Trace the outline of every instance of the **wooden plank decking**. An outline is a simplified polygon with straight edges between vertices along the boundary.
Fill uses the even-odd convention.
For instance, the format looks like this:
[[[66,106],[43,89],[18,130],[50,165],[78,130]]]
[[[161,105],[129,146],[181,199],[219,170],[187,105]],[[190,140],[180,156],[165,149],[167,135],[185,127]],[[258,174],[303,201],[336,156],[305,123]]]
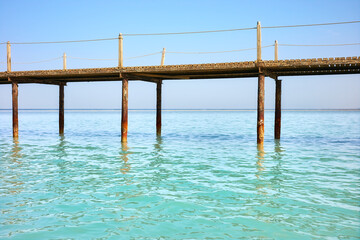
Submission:
[[[0,84],[10,84],[12,80],[21,83],[33,83],[56,84],[71,82],[113,81],[119,81],[125,78],[129,80],[141,80],[155,82],[162,80],[189,79],[237,78],[256,77],[261,73],[269,77],[286,76],[317,75],[348,74],[355,74],[360,73],[360,57],[344,57],[340,58],[328,58],[306,59],[257,61],[237,62],[221,63],[199,64],[175,65],[153,66],[148,66],[101,68],[71,69],[57,70],[22,71],[0,72]]]

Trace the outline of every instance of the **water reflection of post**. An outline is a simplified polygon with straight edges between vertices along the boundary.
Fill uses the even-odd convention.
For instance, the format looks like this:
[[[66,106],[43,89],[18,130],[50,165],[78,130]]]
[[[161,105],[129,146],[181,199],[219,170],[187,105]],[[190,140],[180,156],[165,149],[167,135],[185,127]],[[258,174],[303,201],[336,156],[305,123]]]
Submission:
[[[279,139],[275,139],[274,152],[275,150],[275,158],[281,160],[282,156],[283,156],[282,152],[284,152],[284,150],[281,146],[280,141]]]
[[[156,152],[158,153],[162,151],[162,138],[161,136],[157,136],[156,141],[156,143],[154,145]]]
[[[257,171],[255,175],[257,178],[257,179],[261,180],[262,173],[265,169],[264,164],[265,154],[263,144],[258,144],[257,147],[257,159],[258,159],[256,163],[257,167]],[[262,183],[260,183],[256,185],[256,187],[259,191],[260,194],[267,194],[267,192],[262,188],[264,188],[264,184]]]
[[[14,137],[13,140],[13,144],[11,156],[12,161],[20,164],[21,162],[17,161],[21,158],[20,150],[21,152],[21,147],[19,147],[19,141],[17,137]]]
[[[265,154],[263,144],[258,144],[257,147],[257,158],[258,160],[256,164],[257,164],[257,167],[258,171],[263,171],[265,169],[263,165]]]
[[[131,166],[128,162],[129,148],[127,144],[127,142],[122,142],[121,145],[121,150],[120,157],[123,161],[123,165],[120,171],[124,174],[128,173],[131,168]]]
[[[280,192],[280,183],[282,182],[282,178],[281,178],[283,170],[281,164],[282,166],[282,159],[284,155],[285,150],[283,148],[280,143],[280,139],[276,139],[274,143],[274,154],[273,158],[277,163],[273,169],[273,173],[274,177],[272,180],[273,184],[277,186],[277,187]]]
[[[22,178],[21,173],[21,161],[19,161],[22,157],[21,152],[20,154],[21,148],[19,145],[19,141],[17,136],[13,138],[13,143],[12,150],[10,158],[12,162],[17,164],[19,164],[15,166],[11,164],[10,163],[11,168],[15,169],[14,174],[12,179],[6,180],[4,181],[9,184],[8,192],[6,193],[13,194],[17,194],[21,192],[24,188],[23,186],[24,182],[21,181]]]
[[[65,137],[64,135],[60,135],[59,139],[59,143],[57,147],[58,157],[60,159],[61,159],[67,156],[66,149],[66,144]]]

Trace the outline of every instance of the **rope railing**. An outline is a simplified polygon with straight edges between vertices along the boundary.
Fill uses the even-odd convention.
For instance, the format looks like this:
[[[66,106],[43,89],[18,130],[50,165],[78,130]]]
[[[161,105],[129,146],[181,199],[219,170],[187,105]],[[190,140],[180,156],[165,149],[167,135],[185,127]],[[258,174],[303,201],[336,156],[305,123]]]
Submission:
[[[150,36],[169,35],[173,35],[196,34],[213,33],[226,32],[241,31],[250,30],[254,30],[258,27],[248,27],[246,28],[225,29],[219,30],[194,31],[182,32],[175,32],[153,33],[126,33],[121,35],[126,36],[130,37],[135,36]],[[10,44],[52,44],[71,43],[90,42],[115,40],[120,39],[117,37],[111,38],[92,39],[82,40],[77,40],[55,41],[32,42],[13,42]],[[345,22],[338,22],[311,24],[290,25],[278,26],[266,26],[260,28],[262,29],[285,28],[310,27],[334,25],[349,24],[360,23],[360,21],[349,21]],[[7,42],[0,42],[0,44],[7,44]]]
[[[258,48],[254,47],[256,48],[249,48],[243,49],[231,50],[221,51],[205,52],[180,52],[168,51],[165,53],[180,54],[212,54],[223,53],[238,52],[251,50],[255,50]],[[266,48],[274,46],[274,44],[270,45],[264,46],[261,48]]]
[[[41,63],[54,61],[62,58],[63,57],[59,57],[55,58],[49,59],[39,61],[27,62],[12,62],[12,64],[20,65],[31,64]]]
[[[355,43],[333,44],[293,44],[279,43],[278,46],[299,47],[318,47],[341,46],[349,46],[360,45],[360,43]],[[255,50],[258,48],[245,48],[243,49],[228,50],[222,51],[200,52],[193,52],[171,51],[166,51],[166,53],[171,54],[217,54],[224,53],[239,52],[244,51]],[[64,57],[56,57],[58,58],[53,58],[44,60],[28,62],[12,62],[12,64],[18,65],[33,64],[40,63],[49,62],[61,59]],[[116,58],[105,59],[95,58],[86,58],[70,56],[67,56],[68,59],[86,60],[95,61],[112,61],[119,60]],[[158,52],[151,53],[143,55],[123,58],[127,60],[141,58],[149,56],[157,55],[162,53],[162,51],[158,51]],[[276,45],[273,44],[269,45],[263,46],[260,48],[267,48],[275,46]],[[0,64],[6,64],[6,62],[0,62]]]
[[[309,44],[311,45],[303,44],[277,44],[280,46],[291,46],[308,47],[319,47],[336,46],[347,46],[360,45],[360,43],[346,43],[344,44]]]
[[[117,60],[117,58],[109,59],[99,59],[89,58],[85,58],[77,57],[67,56],[67,58],[80,60],[84,60],[97,61],[110,61]]]

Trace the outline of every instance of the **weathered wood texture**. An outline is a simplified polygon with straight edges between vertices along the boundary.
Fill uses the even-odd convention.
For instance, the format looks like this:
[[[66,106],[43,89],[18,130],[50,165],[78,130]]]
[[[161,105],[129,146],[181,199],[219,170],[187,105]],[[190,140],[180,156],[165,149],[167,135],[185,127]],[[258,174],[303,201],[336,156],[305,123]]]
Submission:
[[[121,125],[121,142],[127,142],[128,123],[128,79],[123,79],[122,82],[122,106]]]
[[[259,74],[258,79],[258,89],[257,116],[257,143],[259,144],[263,144],[264,138],[264,107],[265,87],[265,75],[263,74]]]
[[[156,82],[160,79],[170,80],[175,79],[199,79],[222,78],[234,78],[257,77],[259,74],[259,68],[277,76],[325,75],[340,74],[356,74],[360,73],[360,57],[344,57],[342,58],[330,58],[304,59],[269,61],[257,61],[206,64],[173,65],[157,66],[124,67],[80,69],[54,70],[30,71],[0,72],[0,84],[10,84],[8,77],[14,79],[19,83],[41,83],[42,81],[53,82],[78,82],[101,81],[118,81],[126,78],[129,80],[144,80]]]
[[[66,70],[67,68],[67,62],[66,53],[64,53],[63,56],[63,69]]]
[[[162,102],[162,81],[160,80],[157,84],[157,95],[156,112],[156,132],[157,136],[161,136],[161,130],[162,124],[161,120]]]
[[[275,114],[274,133],[274,138],[276,139],[280,139],[281,131],[281,93],[282,81],[280,80],[276,80],[275,83],[276,83],[275,104]]]
[[[64,84],[60,84],[59,87],[59,134],[62,135],[64,134]]]
[[[11,72],[11,46],[9,40],[7,43],[7,72]]]
[[[119,49],[118,63],[118,67],[121,68],[123,67],[123,37],[121,33],[119,35],[119,47],[118,51]]]
[[[13,81],[12,82],[12,111],[13,129],[13,137],[16,138],[18,137],[18,86],[17,82]],[[10,82],[10,79],[9,80]]]
[[[165,54],[166,50],[167,49],[163,48],[161,62],[161,66],[165,65],[164,64],[165,58]]]
[[[261,61],[261,26],[260,22],[257,22],[257,61]]]

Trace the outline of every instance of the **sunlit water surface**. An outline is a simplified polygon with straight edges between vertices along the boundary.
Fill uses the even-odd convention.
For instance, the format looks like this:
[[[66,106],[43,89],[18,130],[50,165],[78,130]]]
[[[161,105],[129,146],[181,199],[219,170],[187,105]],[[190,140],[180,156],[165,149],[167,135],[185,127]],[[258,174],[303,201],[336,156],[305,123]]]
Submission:
[[[155,138],[155,113],[151,111],[134,111],[129,113],[129,132],[127,145],[120,144],[120,112],[66,112],[65,137],[58,136],[58,112],[36,112],[21,111],[19,140],[12,141],[11,112],[0,112],[0,239],[268,239],[359,239],[360,232],[360,112],[298,112],[284,111],[281,143],[273,141],[273,111],[266,112],[264,149],[258,149],[256,145],[256,112],[163,112],[163,138]]]

